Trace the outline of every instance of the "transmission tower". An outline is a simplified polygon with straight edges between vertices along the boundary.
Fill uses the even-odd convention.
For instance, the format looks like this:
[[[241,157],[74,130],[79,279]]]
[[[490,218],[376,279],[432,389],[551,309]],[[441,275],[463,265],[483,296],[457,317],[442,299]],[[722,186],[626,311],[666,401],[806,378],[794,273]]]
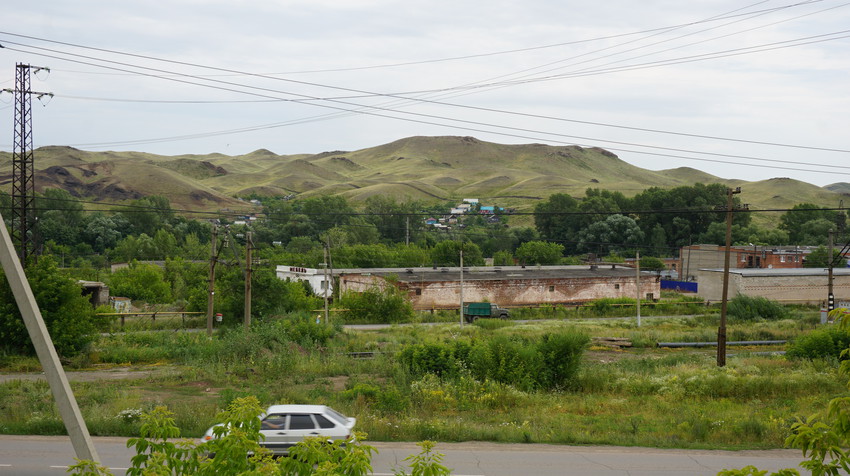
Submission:
[[[18,254],[22,263],[26,263],[26,258],[35,252],[35,241],[33,237],[34,216],[33,212],[34,190],[34,179],[31,99],[34,94],[38,98],[45,96],[53,97],[52,93],[35,92],[30,90],[30,81],[31,71],[49,71],[49,68],[40,67],[20,63],[16,65],[16,86],[14,90],[4,90],[15,94],[15,105],[14,140],[12,163],[13,167],[12,190],[12,239],[18,246]]]

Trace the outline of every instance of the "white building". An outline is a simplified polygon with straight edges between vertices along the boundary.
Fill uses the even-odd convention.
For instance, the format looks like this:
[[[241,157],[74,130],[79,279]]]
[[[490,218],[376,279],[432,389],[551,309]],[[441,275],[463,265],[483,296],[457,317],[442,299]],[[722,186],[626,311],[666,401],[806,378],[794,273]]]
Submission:
[[[276,275],[280,280],[306,281],[310,284],[311,288],[316,295],[320,297],[324,297],[326,288],[328,296],[333,295],[333,283],[329,272],[328,279],[330,283],[325,279],[325,269],[308,268],[295,266],[278,265],[276,268]]]

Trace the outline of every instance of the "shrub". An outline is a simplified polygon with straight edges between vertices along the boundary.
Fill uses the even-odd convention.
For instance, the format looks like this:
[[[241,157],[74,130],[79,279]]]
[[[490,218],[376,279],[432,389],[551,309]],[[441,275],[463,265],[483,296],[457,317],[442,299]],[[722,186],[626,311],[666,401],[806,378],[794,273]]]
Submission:
[[[591,340],[587,335],[572,331],[563,333],[544,335],[537,347],[543,358],[542,372],[538,379],[544,388],[555,389],[563,389],[573,383],[578,372],[584,350]]]
[[[127,268],[116,270],[108,279],[111,291],[114,295],[127,297],[144,301],[150,303],[167,303],[171,301],[171,287],[165,279],[165,271],[157,265],[139,263],[133,260]]]
[[[837,326],[831,326],[814,330],[795,339],[788,347],[786,354],[787,358],[808,359],[812,359],[829,357],[839,359],[842,351],[850,346],[850,334],[842,330]]]
[[[781,304],[763,297],[753,297],[745,295],[739,295],[729,301],[727,310],[730,318],[740,321],[773,320],[780,320],[792,317],[791,311]]]
[[[351,292],[345,292],[339,301],[341,307],[348,309],[345,318],[346,322],[377,323],[392,323],[408,321],[413,317],[413,309],[405,294],[393,285],[389,285],[382,289],[374,287],[361,293]]]
[[[524,390],[543,389],[552,390],[563,389],[571,386],[577,375],[583,352],[589,342],[589,336],[573,331],[555,334],[545,334],[538,340],[532,341],[516,337],[501,335],[477,340],[471,343],[462,342],[414,344],[406,347],[399,353],[399,362],[415,377],[432,374],[438,377],[456,379],[466,372],[479,381],[491,380]]]
[[[399,353],[399,362],[415,375],[433,374],[437,376],[444,376],[455,375],[457,371],[458,363],[453,350],[449,344],[427,343],[407,346]]]
[[[92,308],[86,297],[82,296],[80,286],[72,279],[65,276],[60,272],[54,259],[49,256],[43,256],[38,262],[27,267],[27,279],[44,321],[57,352],[64,357],[70,357],[83,351],[93,339],[100,322],[96,319]],[[0,332],[0,349],[14,353],[35,354],[30,338],[12,291],[4,275],[0,272]]]

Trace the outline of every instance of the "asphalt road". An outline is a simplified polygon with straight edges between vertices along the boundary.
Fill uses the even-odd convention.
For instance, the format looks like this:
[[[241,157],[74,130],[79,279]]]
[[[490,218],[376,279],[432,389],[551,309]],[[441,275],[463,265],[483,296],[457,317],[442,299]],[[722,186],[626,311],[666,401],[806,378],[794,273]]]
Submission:
[[[802,458],[797,450],[745,451],[665,450],[645,448],[597,447],[476,443],[438,443],[436,450],[445,454],[444,464],[453,470],[454,476],[570,476],[574,475],[627,476],[689,476],[716,475],[719,470],[755,465],[761,469],[774,471],[781,468],[796,467]],[[0,435],[0,475],[66,475],[67,466],[74,463],[74,453],[68,437]],[[373,460],[374,476],[391,476],[395,467],[402,466],[405,457],[418,452],[418,447],[412,443],[371,443],[379,449]],[[112,469],[115,475],[124,474],[133,452],[126,448],[126,438],[96,437],[94,443],[103,463]]]

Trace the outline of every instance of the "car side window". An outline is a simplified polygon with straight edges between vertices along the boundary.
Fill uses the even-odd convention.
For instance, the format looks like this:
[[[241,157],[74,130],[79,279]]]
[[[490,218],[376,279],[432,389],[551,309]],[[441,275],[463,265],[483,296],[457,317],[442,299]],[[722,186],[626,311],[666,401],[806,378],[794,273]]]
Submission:
[[[325,429],[332,428],[336,427],[334,423],[322,415],[320,414],[313,414],[314,417],[320,428]]]
[[[286,419],[286,414],[272,414],[263,419],[261,423],[261,429],[264,430],[281,429],[285,429]]]
[[[289,429],[292,430],[315,429],[315,425],[311,417],[311,415],[307,414],[291,414],[290,416]]]

